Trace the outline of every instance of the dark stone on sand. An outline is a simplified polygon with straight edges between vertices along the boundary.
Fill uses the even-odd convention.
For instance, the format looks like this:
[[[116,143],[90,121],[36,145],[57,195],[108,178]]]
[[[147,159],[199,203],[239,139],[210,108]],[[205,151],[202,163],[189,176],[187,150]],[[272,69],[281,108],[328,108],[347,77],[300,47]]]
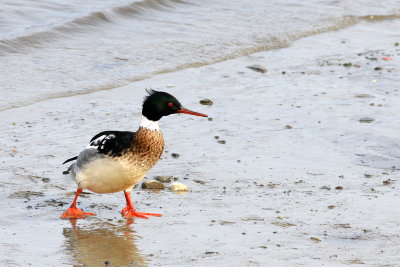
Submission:
[[[204,105],[208,105],[209,106],[213,105],[213,101],[209,99],[202,99],[201,101],[200,99],[200,104]]]
[[[343,186],[336,186],[335,189],[338,190],[343,190],[344,189]]]
[[[176,158],[175,159],[179,157],[180,155],[177,153],[173,153],[171,154],[172,158]]]
[[[174,176],[156,176],[155,179],[156,180],[162,183],[170,183],[172,181],[173,177]]]
[[[63,171],[62,174],[65,175],[69,174],[69,171],[67,170],[65,171]]]
[[[382,182],[384,186],[385,185],[389,185],[393,183],[392,180],[388,179],[386,180],[385,180]]]
[[[149,181],[144,181],[142,184],[142,189],[152,189],[161,190],[165,188],[163,184],[160,182],[156,180],[147,180]]]
[[[213,121],[213,118],[209,117],[208,120],[209,121]]]
[[[257,64],[249,66],[246,67],[254,71],[262,73],[266,73],[267,71],[268,70],[264,67],[260,65]]]
[[[383,69],[382,67],[375,67],[374,69],[375,71],[379,71]]]
[[[9,198],[18,198],[22,199],[25,198],[29,199],[31,197],[40,197],[44,196],[44,193],[40,192],[30,191],[18,191],[9,195]]]
[[[351,67],[352,65],[352,63],[350,62],[346,63],[344,63],[343,66],[346,67]]]
[[[226,144],[226,141],[224,140],[218,140],[217,142],[221,144]]]
[[[194,182],[204,185],[206,183],[204,181],[200,180],[194,180]]]
[[[42,182],[47,183],[51,182],[50,181],[50,178],[42,178]]]
[[[48,207],[50,206],[55,207],[63,207],[65,205],[71,204],[69,203],[64,201],[52,199],[49,199],[42,202],[43,203],[38,203],[35,207],[35,208]]]
[[[323,186],[319,189],[326,190],[330,190],[332,189],[328,186]]]
[[[370,123],[374,121],[375,119],[367,117],[362,117],[364,118],[360,118],[359,121],[361,123]]]

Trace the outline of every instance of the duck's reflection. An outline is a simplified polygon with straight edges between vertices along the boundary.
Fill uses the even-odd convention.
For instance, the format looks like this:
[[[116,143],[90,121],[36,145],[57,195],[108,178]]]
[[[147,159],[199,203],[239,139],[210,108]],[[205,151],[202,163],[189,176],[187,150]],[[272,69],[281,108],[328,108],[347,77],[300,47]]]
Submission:
[[[70,220],[72,226],[63,229],[63,234],[65,237],[65,247],[72,255],[74,259],[78,262],[78,266],[136,266],[143,267],[148,265],[145,259],[139,252],[135,242],[135,237],[130,225],[119,226],[109,223],[96,223],[83,227],[76,226],[77,220]]]

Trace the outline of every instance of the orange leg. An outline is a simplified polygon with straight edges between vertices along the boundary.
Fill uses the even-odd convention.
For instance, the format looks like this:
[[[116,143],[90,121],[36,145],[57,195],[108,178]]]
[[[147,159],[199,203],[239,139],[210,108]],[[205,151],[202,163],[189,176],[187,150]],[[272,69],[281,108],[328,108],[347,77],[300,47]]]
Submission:
[[[67,211],[62,214],[61,218],[64,219],[73,219],[84,218],[87,216],[92,215],[96,215],[93,213],[88,213],[84,212],[78,208],[77,208],[76,204],[78,196],[79,196],[82,191],[82,189],[80,188],[78,188],[74,199],[71,205],[67,210]]]
[[[125,191],[124,192],[127,206],[121,211],[122,215],[126,218],[140,217],[141,218],[148,219],[147,215],[148,216],[155,216],[159,217],[163,215],[159,214],[149,213],[144,213],[135,211],[134,207],[131,200],[130,193],[131,192]]]

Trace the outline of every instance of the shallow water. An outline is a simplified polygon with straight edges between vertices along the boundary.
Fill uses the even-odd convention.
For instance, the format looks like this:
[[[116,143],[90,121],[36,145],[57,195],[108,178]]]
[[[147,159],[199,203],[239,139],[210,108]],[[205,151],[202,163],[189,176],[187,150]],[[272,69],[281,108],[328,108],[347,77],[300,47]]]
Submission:
[[[373,20],[400,16],[400,1],[316,1],[312,3],[295,1],[251,1],[205,1],[152,0],[136,1],[121,0],[117,1],[50,1],[46,2],[28,1],[20,2],[1,0],[2,10],[0,17],[0,48],[2,81],[0,110],[21,106],[51,98],[110,89],[159,74],[195,66],[200,66],[261,51],[289,46],[293,41],[303,37],[344,28],[355,24],[363,20]]]

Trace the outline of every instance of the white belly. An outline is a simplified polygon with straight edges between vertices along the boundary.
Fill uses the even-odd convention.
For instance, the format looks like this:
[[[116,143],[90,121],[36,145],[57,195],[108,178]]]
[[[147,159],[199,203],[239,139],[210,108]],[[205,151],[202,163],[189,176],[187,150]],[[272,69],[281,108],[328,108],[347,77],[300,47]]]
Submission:
[[[84,169],[79,169],[76,178],[77,185],[83,189],[87,189],[96,193],[111,193],[126,190],[130,190],[139,181],[143,178],[146,172],[138,170],[137,171],[133,170],[131,165],[126,161],[118,161],[108,158],[101,158],[85,165]]]

